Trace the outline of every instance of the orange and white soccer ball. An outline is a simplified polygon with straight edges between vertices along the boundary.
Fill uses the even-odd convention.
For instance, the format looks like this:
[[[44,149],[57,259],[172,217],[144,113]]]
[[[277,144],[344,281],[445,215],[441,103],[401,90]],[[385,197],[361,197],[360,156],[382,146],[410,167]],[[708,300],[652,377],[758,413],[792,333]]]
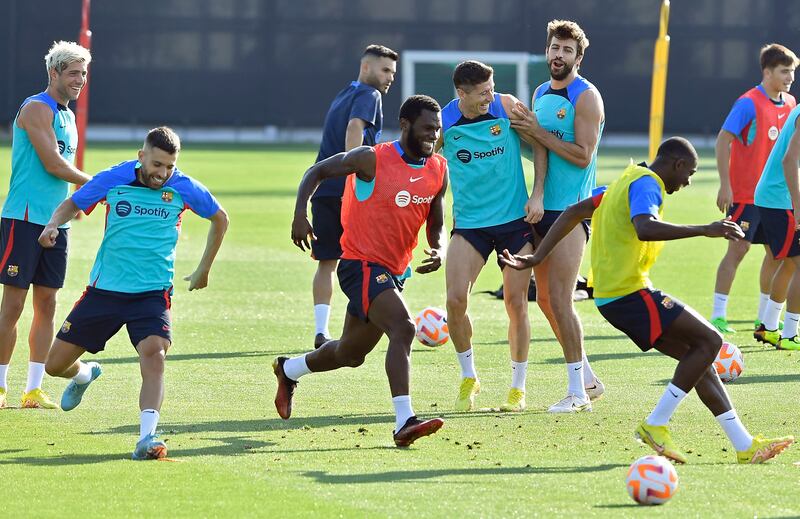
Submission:
[[[662,504],[669,500],[676,493],[678,486],[678,477],[675,469],[668,459],[662,456],[648,455],[638,459],[630,467],[626,479],[627,490],[632,499],[641,505],[653,505]]]
[[[721,347],[713,364],[715,370],[719,376],[722,382],[731,382],[740,376],[744,368],[744,362],[741,350],[733,344],[728,342],[723,342]]]
[[[416,325],[416,338],[423,344],[430,347],[437,347],[446,343],[449,338],[449,333],[445,311],[435,307],[427,307],[420,312],[415,319]]]

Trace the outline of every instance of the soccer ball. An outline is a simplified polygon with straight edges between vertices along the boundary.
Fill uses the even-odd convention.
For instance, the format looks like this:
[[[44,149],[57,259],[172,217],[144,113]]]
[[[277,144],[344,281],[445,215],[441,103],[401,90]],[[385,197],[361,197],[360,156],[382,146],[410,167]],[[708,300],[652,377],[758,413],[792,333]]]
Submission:
[[[676,470],[670,462],[663,456],[648,455],[640,458],[631,465],[627,474],[626,481],[627,490],[632,499],[641,505],[651,505],[662,504],[669,500],[675,493],[678,487],[678,478]]]
[[[728,342],[723,342],[714,362],[713,365],[722,382],[732,382],[740,376],[744,368],[743,356],[741,350],[733,344]]]
[[[420,312],[415,319],[416,325],[416,338],[423,344],[430,347],[437,347],[446,343],[449,338],[449,334],[446,315],[444,310],[434,307],[427,307]]]

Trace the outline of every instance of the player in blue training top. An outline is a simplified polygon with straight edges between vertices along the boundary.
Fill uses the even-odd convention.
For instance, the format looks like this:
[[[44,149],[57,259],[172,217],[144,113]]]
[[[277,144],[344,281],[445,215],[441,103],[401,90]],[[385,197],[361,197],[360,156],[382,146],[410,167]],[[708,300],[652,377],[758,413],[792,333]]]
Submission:
[[[33,318],[28,339],[30,351],[27,384],[20,403],[23,408],[58,408],[41,389],[47,355],[53,338],[53,325],[57,292],[63,285],[67,265],[68,229],[64,226],[54,247],[45,250],[38,244],[38,238],[54,210],[68,195],[69,183],[82,185],[91,179],[73,165],[78,144],[78,134],[74,115],[67,105],[78,98],[86,82],[88,66],[91,60],[89,51],[75,43],[60,41],[53,44],[45,58],[49,84],[46,90],[24,100],[13,123],[12,162],[9,192],[3,207],[0,234],[2,245],[2,260],[0,264],[0,283],[4,284],[0,318],[0,408],[6,406],[8,368],[17,338],[17,323],[23,310],[29,290],[32,284]]]
[[[95,354],[103,350],[107,341],[126,325],[130,341],[139,353],[142,381],[139,403],[141,411],[140,437],[132,456],[134,460],[155,459],[166,456],[166,445],[158,440],[155,433],[164,392],[163,373],[166,353],[171,344],[171,319],[170,310],[176,246],[183,212],[188,209],[211,221],[206,247],[197,269],[183,280],[189,281],[189,291],[207,287],[209,272],[228,226],[228,215],[204,186],[175,168],[181,143],[171,128],[159,127],[149,132],[136,160],[121,163],[102,172],[58,207],[39,238],[43,247],[52,247],[58,239],[59,227],[74,217],[79,210],[90,212],[98,202],[105,201],[107,209],[105,233],[90,275],[89,285],[64,322],[54,342],[46,364],[47,374],[72,380],[62,395],[61,408],[67,412],[79,404],[86,389],[103,372],[97,362],[84,363],[78,360],[86,351]]]
[[[324,123],[323,136],[316,163],[339,153],[349,151],[362,145],[374,146],[380,138],[383,123],[382,98],[388,91],[394,79],[398,54],[387,47],[372,44],[367,47],[361,59],[358,79],[339,92],[331,104]],[[345,183],[344,177],[324,180],[312,196],[311,207],[314,236],[311,243],[312,257],[318,262],[313,284],[315,331],[314,348],[318,347],[330,339],[329,320],[335,270],[342,251],[339,243],[343,232],[341,221],[341,209]]]
[[[553,20],[548,25],[546,54],[551,78],[535,90],[532,101],[533,113],[520,103],[512,111],[521,118],[511,122],[522,138],[534,146],[535,179],[533,191],[528,206],[527,220],[532,223],[539,238],[544,238],[556,219],[568,206],[588,197],[595,186],[597,148],[604,124],[604,109],[600,93],[592,84],[578,74],[589,40],[577,23],[565,20]],[[562,347],[568,374],[567,397],[550,407],[549,412],[566,413],[591,410],[591,402],[603,394],[604,386],[591,370],[583,346],[583,329],[573,305],[573,293],[589,232],[589,225],[583,224],[562,241],[549,257],[534,269],[537,286],[537,302],[548,320]],[[542,147],[548,149],[546,154],[536,152]]]

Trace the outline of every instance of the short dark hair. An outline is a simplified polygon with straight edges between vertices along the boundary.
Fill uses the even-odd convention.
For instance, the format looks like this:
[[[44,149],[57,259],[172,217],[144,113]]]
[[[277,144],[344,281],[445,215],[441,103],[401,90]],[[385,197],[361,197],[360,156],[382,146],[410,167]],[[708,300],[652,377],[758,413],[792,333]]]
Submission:
[[[773,43],[761,47],[760,56],[760,62],[761,70],[772,69],[778,66],[782,66],[797,67],[798,63],[798,57],[789,49],[781,44]]]
[[[180,139],[176,133],[170,128],[165,126],[161,126],[153,129],[148,132],[145,141],[145,146],[156,147],[170,154],[175,154],[179,152],[181,148]]]
[[[428,110],[437,113],[441,111],[441,108],[437,101],[431,97],[426,95],[413,95],[406,99],[400,108],[399,119],[405,119],[413,124],[422,112],[424,110]]]
[[[367,46],[364,52],[362,57],[365,56],[386,57],[394,61],[398,60],[399,56],[397,52],[385,46],[377,44],[372,44]]]
[[[657,158],[666,158],[692,160],[696,162],[698,161],[698,155],[693,145],[686,139],[682,137],[670,137],[661,143],[657,151]]]
[[[582,56],[589,45],[589,40],[582,28],[576,22],[568,20],[551,20],[547,26],[547,48],[551,43],[554,36],[561,40],[574,39],[577,43],[576,56]]]
[[[478,61],[472,60],[468,60],[458,64],[455,69],[453,75],[453,83],[456,88],[461,88],[465,86],[474,86],[488,81],[492,76],[494,71],[492,67]]]

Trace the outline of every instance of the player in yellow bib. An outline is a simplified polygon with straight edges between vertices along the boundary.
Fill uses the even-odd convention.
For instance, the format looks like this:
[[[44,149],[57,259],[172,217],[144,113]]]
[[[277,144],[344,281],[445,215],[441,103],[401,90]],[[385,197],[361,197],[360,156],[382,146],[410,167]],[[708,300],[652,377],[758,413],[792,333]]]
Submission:
[[[795,441],[792,436],[769,439],[751,436],[738,417],[712,364],[722,344],[722,337],[714,327],[694,310],[675,299],[653,288],[648,274],[663,246],[663,241],[699,236],[720,237],[735,241],[745,237],[740,227],[730,220],[716,221],[706,225],[675,225],[662,220],[664,194],[671,194],[688,185],[697,167],[697,153],[687,139],[673,137],[662,143],[652,164],[631,164],[605,191],[570,206],[556,221],[533,255],[513,256],[505,250],[502,261],[507,265],[519,269],[532,267],[543,261],[557,243],[586,218],[591,218],[593,239],[591,253],[596,303],[601,314],[614,326],[625,333],[644,351],[653,348],[679,361],[673,377],[652,413],[635,430],[636,437],[660,454],[680,463],[686,463],[686,457],[674,444],[667,425],[676,408],[693,387],[705,406],[712,412],[736,450],[738,463],[761,463],[777,455]]]

